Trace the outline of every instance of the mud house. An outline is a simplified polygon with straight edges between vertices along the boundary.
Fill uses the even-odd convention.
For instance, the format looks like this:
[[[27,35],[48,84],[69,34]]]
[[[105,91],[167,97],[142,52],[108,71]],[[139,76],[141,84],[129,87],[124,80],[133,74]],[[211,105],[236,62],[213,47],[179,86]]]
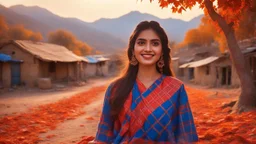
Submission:
[[[1,75],[3,79],[2,78],[2,82],[5,87],[8,87],[21,84],[27,86],[32,87],[36,86],[38,78],[50,78],[53,82],[78,80],[83,79],[84,75],[83,74],[83,69],[81,65],[82,62],[87,62],[87,60],[81,57],[79,57],[70,51],[66,48],[62,46],[47,43],[27,41],[23,40],[12,40],[1,43],[0,49],[0,53],[8,55],[13,59],[22,61],[22,63],[10,63],[2,65],[2,71]]]
[[[85,56],[85,58],[87,61],[87,63],[85,67],[84,66],[85,70],[85,74],[87,77],[98,76],[104,76],[108,75],[108,64],[109,58],[107,58],[102,55],[88,55],[90,56]]]
[[[184,79],[187,80],[192,80],[197,84],[206,85],[214,87],[218,87],[222,85],[231,85],[231,67],[231,63],[228,57],[224,56],[222,57],[213,56],[200,60],[184,64],[179,67],[183,69],[184,69]]]
[[[203,85],[207,85],[213,87],[220,87],[225,86],[236,87],[240,86],[240,82],[234,66],[233,66],[228,54],[224,54],[226,55],[216,56],[211,56],[207,58],[201,60],[195,61],[181,65],[179,68],[183,69],[184,72],[183,79],[189,81],[187,80],[192,80],[194,83]],[[252,48],[247,48],[243,50],[242,51],[245,57],[246,62],[250,64],[250,69],[252,73],[253,77],[253,80],[256,84],[256,47],[250,47]]]

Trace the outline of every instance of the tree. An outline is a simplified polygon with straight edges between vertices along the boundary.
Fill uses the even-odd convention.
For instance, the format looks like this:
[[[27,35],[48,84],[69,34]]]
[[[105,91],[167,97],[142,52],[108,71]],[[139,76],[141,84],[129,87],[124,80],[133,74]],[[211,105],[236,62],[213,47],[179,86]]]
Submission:
[[[199,30],[197,29],[191,29],[187,31],[185,35],[184,42],[190,45],[192,44],[197,45],[201,45],[201,37],[200,33],[201,34]]]
[[[216,23],[212,22],[211,17],[210,19],[209,15],[205,15],[201,20],[201,23],[199,27],[198,28],[199,30],[207,33],[209,41],[210,40],[212,40],[218,42],[219,46],[219,51],[220,49],[221,53],[224,53],[227,49],[227,45],[225,37],[223,34],[218,32],[219,30],[219,28],[217,32],[216,30]]]
[[[8,25],[6,23],[3,17],[1,15],[0,17],[0,39],[8,38],[7,37]]]
[[[89,45],[79,40],[70,32],[63,30],[58,30],[54,32],[51,32],[48,37],[48,42],[64,46],[76,54],[82,56],[86,55],[91,53],[92,49]]]
[[[208,15],[218,26],[217,28],[221,30],[224,33],[230,54],[232,62],[236,70],[241,83],[241,93],[237,102],[234,108],[234,111],[239,112],[247,111],[256,108],[256,88],[252,80],[253,79],[248,63],[245,62],[245,59],[238,45],[237,40],[235,36],[234,29],[235,26],[238,22],[241,17],[241,12],[246,11],[244,10],[256,11],[256,4],[255,0],[198,0],[159,0],[159,7],[166,8],[171,7],[173,13],[181,13],[187,9],[191,9],[193,7],[197,4],[199,4],[200,8],[204,9],[205,15]],[[216,5],[213,4],[214,1],[216,2]],[[150,0],[151,3],[154,0]]]
[[[184,40],[184,43],[192,46],[192,45],[196,46],[209,45],[213,42],[214,37],[213,36],[211,32],[210,34],[209,30],[208,32],[205,26],[201,26],[201,27],[195,29],[191,29],[186,32]]]
[[[15,25],[17,26],[13,26],[9,27],[8,36],[9,38],[17,40],[25,40],[40,41],[42,40],[42,35],[40,33],[34,32],[30,30],[24,28],[24,26],[20,25]]]
[[[25,26],[21,25],[10,26],[7,24],[2,16],[0,16],[0,39],[7,39],[22,40],[26,40],[41,41],[43,37],[42,36],[39,32],[34,32],[23,27]]]

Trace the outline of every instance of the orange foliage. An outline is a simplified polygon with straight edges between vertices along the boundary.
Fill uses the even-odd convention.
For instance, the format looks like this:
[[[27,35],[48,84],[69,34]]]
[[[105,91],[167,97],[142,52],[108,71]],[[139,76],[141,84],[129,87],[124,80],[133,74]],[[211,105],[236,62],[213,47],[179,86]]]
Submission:
[[[22,25],[8,26],[3,17],[0,16],[0,39],[7,39],[22,40],[26,40],[41,41],[43,37],[42,36],[39,32],[34,32],[23,27],[25,26]]]
[[[200,27],[202,28],[194,29],[190,29],[190,30],[186,32],[184,40],[184,43],[187,44],[204,45],[210,45],[213,41],[213,37],[212,33],[211,33],[205,29],[203,28],[205,27]]]
[[[234,93],[229,94],[225,93],[220,93],[222,92],[217,93],[209,91],[194,89],[186,87],[188,92],[190,104],[192,109],[196,126],[200,141],[199,142],[200,144],[209,143],[209,142],[214,144],[223,143],[243,143],[243,141],[247,141],[250,143],[256,142],[256,131],[252,130],[256,123],[255,119],[256,117],[256,111],[248,112],[240,114],[241,115],[235,114],[229,114],[231,108],[220,109],[224,102],[225,103],[237,99],[238,95],[234,96]]]
[[[241,10],[246,9],[256,9],[255,4],[253,0],[210,0],[217,2],[217,5],[214,5],[214,9],[217,11],[221,10],[220,14],[226,19],[228,23],[230,22],[239,20],[239,16],[241,15]],[[171,8],[173,13],[182,13],[182,12],[192,8],[193,7],[197,5],[199,5],[201,9],[204,9],[205,7],[204,0],[183,0],[179,1],[175,0],[158,0],[160,8]],[[149,0],[151,1],[153,0]]]
[[[6,38],[7,38],[8,25],[6,23],[3,17],[1,15],[0,18],[0,37],[1,39]]]
[[[7,144],[33,143],[37,143],[40,141],[39,134],[47,132],[49,130],[55,129],[58,124],[66,120],[73,119],[85,113],[79,110],[86,105],[94,101],[96,98],[95,96],[105,91],[106,87],[102,86],[101,87],[97,87],[89,90],[89,91],[78,94],[70,98],[61,100],[55,103],[48,104],[44,105],[31,109],[29,113],[23,113],[18,115],[12,116],[7,116],[0,119],[0,143]],[[55,135],[48,135],[47,138],[55,137]]]
[[[200,31],[197,29],[191,29],[187,31],[185,35],[184,41],[189,44],[191,43],[196,44],[201,44],[201,40]]]
[[[219,49],[221,53],[224,53],[227,49],[228,51],[228,48],[226,40],[224,35],[222,34],[219,35],[214,38],[217,43],[218,41],[219,47]]]
[[[58,30],[54,32],[49,33],[48,40],[51,44],[52,43],[64,46],[75,53],[76,54],[82,56],[87,55],[91,53],[92,49],[88,44],[79,40],[70,32],[63,30]]]
[[[255,24],[256,22],[256,12],[252,12],[248,10],[246,10],[242,12],[242,15],[240,20],[236,28],[235,27],[235,32],[237,39],[241,40],[253,37],[254,36],[256,36],[255,34],[256,34]]]
[[[205,16],[201,19],[201,23],[197,28],[188,30],[185,35],[183,42],[177,45],[178,48],[180,48],[184,47],[188,45],[193,46],[208,46],[213,42],[214,42],[216,36],[217,38],[220,34],[216,31],[214,26],[212,22],[211,24],[209,17]]]
[[[25,29],[24,26],[20,25],[15,25],[17,26],[12,26],[9,28],[8,35],[11,39],[20,40],[29,40],[38,41],[42,40],[42,35],[40,33],[36,33],[30,30]]]
[[[198,28],[189,30],[186,34],[183,42],[178,45],[179,47],[183,47],[190,44],[201,45],[208,45],[212,42],[214,41],[218,42],[220,51],[223,53],[224,52],[228,49],[226,40],[224,35],[220,28],[217,25],[217,24],[212,21],[211,20],[207,14],[206,16],[205,16],[201,19],[201,23]],[[241,18],[234,26],[235,33],[238,40],[242,40],[248,38],[250,38],[254,36],[256,31],[254,27],[256,20],[256,14],[255,12],[251,12],[247,10],[243,12],[243,15],[241,15]]]

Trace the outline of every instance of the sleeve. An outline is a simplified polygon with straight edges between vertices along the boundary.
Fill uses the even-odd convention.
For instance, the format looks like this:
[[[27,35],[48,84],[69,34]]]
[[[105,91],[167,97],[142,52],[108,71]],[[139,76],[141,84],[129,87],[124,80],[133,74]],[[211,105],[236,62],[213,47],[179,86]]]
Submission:
[[[107,90],[105,94],[105,98],[104,99],[102,112],[100,120],[98,126],[98,128],[94,142],[95,141],[97,143],[112,143],[113,137],[113,129],[114,123],[111,118],[110,113],[110,106],[109,102],[110,98],[111,85],[110,85]]]
[[[198,141],[198,137],[193,117],[189,103],[187,94],[185,90],[184,85],[182,84],[179,91],[179,98],[177,108],[178,106],[178,126],[174,133],[175,134],[175,138],[177,143],[190,143]]]

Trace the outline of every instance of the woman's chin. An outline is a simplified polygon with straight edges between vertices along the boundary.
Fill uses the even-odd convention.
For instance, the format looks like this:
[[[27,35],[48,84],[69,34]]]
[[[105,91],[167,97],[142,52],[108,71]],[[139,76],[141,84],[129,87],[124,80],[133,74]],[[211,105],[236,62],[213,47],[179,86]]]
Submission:
[[[142,66],[147,66],[147,67],[151,66],[155,66],[157,64],[154,62],[139,62],[139,65]]]

